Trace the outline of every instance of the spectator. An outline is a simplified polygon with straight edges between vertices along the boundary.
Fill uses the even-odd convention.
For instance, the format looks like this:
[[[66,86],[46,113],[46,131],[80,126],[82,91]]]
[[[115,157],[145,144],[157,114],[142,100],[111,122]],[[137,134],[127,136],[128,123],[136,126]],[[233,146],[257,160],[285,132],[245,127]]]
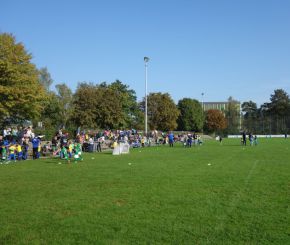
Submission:
[[[40,143],[40,139],[36,137],[35,138],[34,137],[32,141],[33,151],[33,159],[37,159],[38,157],[38,150]]]

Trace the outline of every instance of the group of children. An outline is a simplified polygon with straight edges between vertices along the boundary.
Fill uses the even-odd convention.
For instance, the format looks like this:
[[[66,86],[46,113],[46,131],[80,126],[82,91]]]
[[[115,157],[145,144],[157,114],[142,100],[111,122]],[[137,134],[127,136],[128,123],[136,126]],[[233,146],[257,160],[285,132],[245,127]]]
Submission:
[[[4,141],[0,146],[0,164],[7,164],[11,162],[14,162],[28,159],[28,154],[29,144],[25,143],[21,144],[12,142]],[[74,143],[70,141],[66,144],[62,144],[58,147],[47,147],[47,144],[43,147],[48,149],[46,149],[46,153],[52,152],[54,156],[58,156],[62,159],[67,160],[69,163],[72,159],[76,162],[83,160],[82,155],[82,145],[79,143]],[[43,150],[41,144],[40,139],[34,140],[33,138],[32,142],[33,154],[33,159],[37,159],[40,158],[41,153]]]
[[[68,144],[64,144],[59,147],[54,149],[53,154],[54,156],[58,156],[58,154],[60,158],[65,160],[69,163],[72,158],[76,164],[79,161],[83,161],[82,154],[82,147],[81,143],[78,143],[68,142]]]
[[[0,164],[6,163],[6,164],[12,161],[16,162],[17,161],[26,160],[28,156],[28,144],[23,144],[23,145],[16,143],[15,144],[13,143],[10,144],[6,143],[7,144],[3,144],[0,149],[0,155],[1,157]]]

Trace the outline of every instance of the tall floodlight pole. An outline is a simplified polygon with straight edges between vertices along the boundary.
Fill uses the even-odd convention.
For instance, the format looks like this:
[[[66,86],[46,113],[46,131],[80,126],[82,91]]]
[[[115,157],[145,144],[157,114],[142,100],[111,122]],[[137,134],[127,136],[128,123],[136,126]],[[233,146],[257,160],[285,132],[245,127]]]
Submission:
[[[242,131],[242,112],[241,103],[239,102],[240,103],[239,110],[239,117],[240,115],[239,121],[240,127],[240,131]]]
[[[203,100],[204,92],[201,93],[202,97],[202,118],[204,122],[204,107],[203,103],[204,101]],[[202,125],[202,134],[203,132],[203,126],[205,125]]]
[[[145,69],[145,134],[147,137],[148,129],[147,131],[147,126],[148,122],[146,121],[148,120],[147,115],[147,71],[149,59],[148,57],[144,57]]]
[[[204,93],[203,92],[201,93],[202,97],[202,114],[204,110],[203,105],[203,99]]]

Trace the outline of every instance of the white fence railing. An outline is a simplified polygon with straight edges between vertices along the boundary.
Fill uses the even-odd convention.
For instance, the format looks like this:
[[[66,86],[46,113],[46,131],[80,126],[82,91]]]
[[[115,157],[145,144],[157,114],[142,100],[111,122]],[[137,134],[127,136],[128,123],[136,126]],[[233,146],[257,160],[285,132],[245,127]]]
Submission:
[[[271,135],[257,135],[258,138],[285,138],[285,135],[275,135],[269,134]],[[241,135],[228,135],[228,138],[240,138],[243,136]]]

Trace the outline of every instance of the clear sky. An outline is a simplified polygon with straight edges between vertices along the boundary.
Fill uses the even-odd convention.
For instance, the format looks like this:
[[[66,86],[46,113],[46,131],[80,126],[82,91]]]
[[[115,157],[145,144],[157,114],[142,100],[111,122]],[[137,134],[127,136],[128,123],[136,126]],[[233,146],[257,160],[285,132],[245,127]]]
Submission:
[[[268,101],[275,88],[283,88],[290,94],[290,0],[148,0],[144,1],[134,0],[11,0],[0,0],[0,31],[13,33],[19,41],[23,42],[28,51],[32,53],[34,62],[38,68],[47,67],[56,85],[65,81],[75,92],[78,82],[83,81],[98,83],[103,81],[112,82],[119,79],[136,91],[139,101],[144,95],[144,56],[150,57],[148,72],[148,92],[169,92],[176,102],[185,97],[202,100],[201,92],[205,92],[204,101],[224,101],[230,96],[241,101],[253,100],[259,104]]]

